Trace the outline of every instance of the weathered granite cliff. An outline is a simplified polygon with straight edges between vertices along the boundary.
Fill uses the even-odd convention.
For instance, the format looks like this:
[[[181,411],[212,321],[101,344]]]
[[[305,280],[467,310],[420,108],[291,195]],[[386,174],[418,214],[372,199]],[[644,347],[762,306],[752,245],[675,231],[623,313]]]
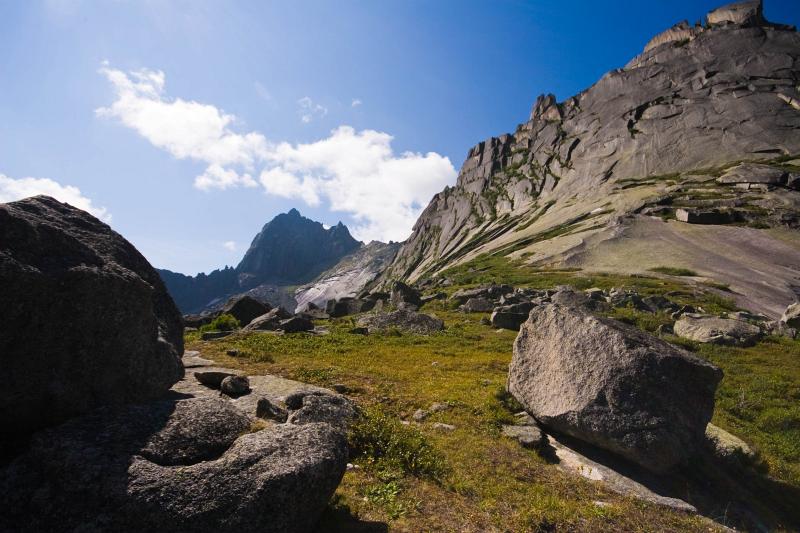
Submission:
[[[709,13],[703,27],[682,22],[651,39],[642,53],[622,68],[611,71],[590,88],[560,103],[553,95],[539,96],[528,119],[512,133],[491,138],[470,149],[455,186],[436,194],[423,213],[383,279],[419,280],[488,252],[533,265],[557,265],[633,273],[664,264],[686,267],[730,285],[736,296],[752,309],[778,316],[800,289],[800,54],[800,36],[794,28],[765,21],[760,0],[726,6]]]

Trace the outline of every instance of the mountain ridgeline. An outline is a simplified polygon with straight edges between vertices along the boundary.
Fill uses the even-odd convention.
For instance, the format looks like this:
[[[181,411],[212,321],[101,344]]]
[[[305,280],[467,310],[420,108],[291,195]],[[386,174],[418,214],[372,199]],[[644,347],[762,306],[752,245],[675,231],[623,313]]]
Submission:
[[[283,304],[286,298],[291,298],[282,288],[307,283],[348,255],[360,248],[362,244],[351,236],[347,228],[342,223],[327,229],[321,224],[304,217],[294,208],[287,213],[278,215],[264,226],[254,239],[244,257],[236,268],[229,267],[206,274],[201,273],[194,277],[165,270],[159,272],[175,302],[184,313],[195,312],[220,304],[229,296],[254,290],[263,299],[270,300],[275,304]]]
[[[552,94],[539,96],[528,119],[512,133],[490,138],[470,149],[455,185],[435,195],[382,279],[387,284],[394,279],[413,281],[437,276],[456,265],[490,255],[533,267],[565,267],[626,273],[645,272],[668,261],[728,284],[741,304],[775,316],[799,293],[796,269],[777,266],[800,264],[800,247],[796,232],[800,222],[800,38],[795,28],[765,21],[760,0],[720,8],[709,13],[704,25],[682,22],[652,38],[642,53],[620,68],[607,73],[590,88],[559,103]]]

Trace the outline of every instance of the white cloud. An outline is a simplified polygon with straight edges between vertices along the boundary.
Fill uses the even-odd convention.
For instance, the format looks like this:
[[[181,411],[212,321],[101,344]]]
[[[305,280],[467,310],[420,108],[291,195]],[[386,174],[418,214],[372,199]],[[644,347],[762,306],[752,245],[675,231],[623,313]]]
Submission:
[[[76,186],[64,186],[53,180],[46,178],[25,177],[16,179],[0,174],[0,203],[10,202],[37,195],[47,195],[85,211],[109,224],[112,218],[105,207],[95,207],[89,198],[85,197]]]
[[[222,245],[225,249],[229,251],[234,252],[237,250],[237,243],[234,241],[225,241]]]
[[[230,169],[226,169],[216,164],[212,164],[207,168],[203,174],[195,178],[194,184],[198,189],[206,191],[215,188],[224,190],[224,189],[241,185],[247,187],[256,187],[258,183],[248,174],[239,174],[235,171]]]
[[[316,103],[309,97],[305,96],[297,101],[298,107],[298,112],[303,123],[310,123],[316,118],[321,118],[327,115],[328,109],[320,104]]]
[[[204,191],[261,185],[266,194],[298,199],[311,206],[318,206],[325,202],[331,210],[350,214],[357,222],[352,233],[361,240],[402,240],[407,238],[422,209],[438,191],[455,180],[456,171],[449,159],[435,152],[394,154],[391,135],[373,130],[356,131],[350,126],[339,126],[326,138],[306,144],[275,143],[268,141],[260,132],[238,133],[232,129],[235,118],[212,105],[165,96],[165,77],[163,72],[147,70],[126,73],[104,65],[101,71],[115,88],[116,100],[108,107],[97,109],[98,116],[117,119],[178,159],[192,159],[206,163],[207,169],[194,179],[194,186]],[[328,110],[305,97],[297,102],[309,117],[305,122],[326,114]]]
[[[256,185],[249,175],[235,171],[231,167],[251,171],[268,150],[268,143],[262,134],[255,132],[241,134],[233,132],[230,128],[236,117],[225,113],[214,106],[178,98],[173,100],[164,97],[165,77],[163,72],[144,69],[127,73],[114,69],[105,64],[99,71],[111,82],[116,94],[116,99],[110,106],[97,109],[96,114],[101,117],[117,119],[129,128],[133,129],[157,147],[164,149],[179,159],[191,159],[203,162],[209,165],[206,171],[195,180],[195,185],[202,189]]]
[[[353,99],[350,106],[354,108],[357,107],[363,104],[362,100],[356,98],[354,99]]]
[[[407,152],[399,155],[393,153],[390,135],[372,130],[357,132],[352,127],[342,126],[333,131],[328,138],[308,144],[279,143],[268,157],[275,167],[261,173],[261,182],[268,192],[289,198],[299,198],[314,206],[313,198],[326,197],[332,210],[350,213],[359,222],[352,232],[361,240],[402,240],[407,238],[423,206],[427,205],[432,196],[454,180],[456,172],[448,158],[432,152],[425,154]]]

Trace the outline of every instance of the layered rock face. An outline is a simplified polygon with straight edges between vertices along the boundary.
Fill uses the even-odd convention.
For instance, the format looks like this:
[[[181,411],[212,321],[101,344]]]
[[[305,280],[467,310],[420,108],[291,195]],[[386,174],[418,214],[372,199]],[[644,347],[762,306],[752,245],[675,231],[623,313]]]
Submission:
[[[0,330],[0,357],[6,378],[0,394],[0,425],[17,435],[61,421],[100,405],[125,403],[153,398],[165,392],[182,377],[183,325],[181,317],[158,274],[132,245],[108,226],[87,213],[46,196],[38,196],[24,200],[0,205],[0,307],[3,311],[3,324]]]
[[[255,238],[242,260],[236,268],[227,268],[192,277],[166,270],[159,271],[171,294],[182,311],[187,314],[220,307],[231,296],[244,293],[267,302],[274,306],[294,307],[294,301],[285,290],[285,286],[308,283],[342,259],[360,248],[362,244],[354,239],[342,223],[326,230],[321,223],[302,217],[295,208],[286,213],[279,215],[265,225]]]
[[[455,185],[436,195],[416,223],[411,237],[404,243],[385,279],[417,279],[488,251],[538,264],[564,260],[559,254],[593,245],[589,238],[606,230],[619,233],[641,212],[673,220],[675,207],[724,207],[734,210],[753,227],[798,225],[797,215],[800,199],[791,174],[800,172],[799,161],[789,161],[800,154],[800,53],[800,37],[794,29],[764,22],[758,1],[712,11],[707,28],[681,23],[651,40],[645,51],[620,69],[613,70],[584,92],[558,103],[552,95],[538,97],[528,120],[513,133],[491,138],[470,149]],[[759,161],[780,171],[781,179],[744,200],[738,184],[713,182],[726,168],[742,160]]]
[[[718,368],[670,344],[628,325],[606,318],[595,317],[584,310],[552,304],[545,304],[532,310],[514,344],[514,353],[509,371],[508,389],[530,414],[546,426],[616,453],[649,469],[660,472],[685,462],[697,450],[713,412],[715,390],[723,374]]]

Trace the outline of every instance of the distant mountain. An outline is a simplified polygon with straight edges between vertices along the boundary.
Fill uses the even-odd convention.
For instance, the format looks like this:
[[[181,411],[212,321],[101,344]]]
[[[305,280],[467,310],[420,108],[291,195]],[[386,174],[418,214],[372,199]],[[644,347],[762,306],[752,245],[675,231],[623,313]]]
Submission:
[[[253,240],[243,259],[236,268],[226,267],[221,270],[216,270],[207,275],[202,273],[193,277],[163,269],[158,271],[176,303],[184,313],[197,312],[215,306],[232,295],[247,292],[264,295],[274,304],[289,305],[292,299],[284,288],[307,283],[337,263],[345,256],[360,248],[362,243],[354,239],[342,222],[328,230],[320,223],[304,217],[294,208],[287,213],[278,215],[265,225]]]

